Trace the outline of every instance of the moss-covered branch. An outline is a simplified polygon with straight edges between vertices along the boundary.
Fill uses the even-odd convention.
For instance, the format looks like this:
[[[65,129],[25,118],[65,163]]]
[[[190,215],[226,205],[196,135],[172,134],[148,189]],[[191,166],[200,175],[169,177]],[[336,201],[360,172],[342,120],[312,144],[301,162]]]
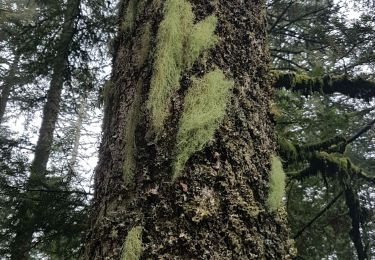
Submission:
[[[305,95],[309,95],[313,92],[320,92],[326,94],[331,94],[336,92],[355,98],[361,98],[368,101],[375,96],[375,82],[363,79],[359,77],[351,79],[342,76],[338,77],[332,76],[327,75],[322,77],[310,77],[310,76],[292,72],[286,73],[275,71],[274,70],[273,75],[275,79],[274,84],[274,88],[284,88],[289,89],[294,91],[298,91]]]
[[[310,166],[300,172],[296,175],[292,176],[297,179],[302,179],[316,175],[319,173],[321,173],[326,177],[336,178],[340,180],[351,178],[351,179],[355,178],[357,179],[359,178],[369,182],[375,183],[375,178],[367,175],[359,168],[352,163],[348,157],[345,157],[338,154],[323,152],[316,152],[311,154],[312,156],[309,162]]]

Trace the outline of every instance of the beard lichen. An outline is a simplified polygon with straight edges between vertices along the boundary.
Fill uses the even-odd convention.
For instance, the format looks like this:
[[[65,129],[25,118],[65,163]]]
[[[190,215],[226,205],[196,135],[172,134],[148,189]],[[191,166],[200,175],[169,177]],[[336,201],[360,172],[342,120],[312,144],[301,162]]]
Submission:
[[[134,23],[137,13],[139,0],[129,0],[128,5],[126,9],[126,13],[125,14],[124,19],[121,26],[121,30],[125,32],[125,31],[132,30],[134,25]]]
[[[129,231],[123,244],[121,255],[121,260],[136,260],[140,259],[141,254],[142,250],[142,238],[141,240],[142,232],[142,227],[140,226],[135,226]]]
[[[282,164],[280,160],[277,156],[272,156],[271,159],[271,171],[269,177],[270,182],[269,185],[269,191],[267,200],[266,204],[270,212],[274,212],[275,211],[282,205],[282,201],[285,194],[285,182],[286,176],[284,172]]]
[[[198,59],[199,55],[204,51],[208,50],[214,46],[217,43],[218,39],[214,33],[217,23],[217,17],[212,15],[206,18],[198,23],[194,25],[189,38],[188,44],[188,54],[186,58],[186,65],[189,69],[194,62]]]
[[[175,158],[173,166],[173,172],[172,179],[174,180],[179,177],[186,162],[193,153],[202,149],[213,137],[215,131],[224,117],[230,90],[234,84],[234,82],[226,79],[222,71],[218,69],[206,74],[200,79],[195,78],[184,100],[184,106],[180,122],[176,139]]]
[[[195,25],[193,23],[195,18],[193,13],[191,4],[185,0],[167,0],[164,7],[165,13],[164,18],[160,24],[158,29],[156,50],[149,99],[147,105],[150,112],[153,129],[156,134],[159,134],[163,129],[164,122],[169,114],[170,101],[173,94],[179,87],[179,83],[183,70],[189,68],[199,56],[201,52],[210,48],[216,43],[217,37],[213,34],[217,23],[215,16],[210,16]]]

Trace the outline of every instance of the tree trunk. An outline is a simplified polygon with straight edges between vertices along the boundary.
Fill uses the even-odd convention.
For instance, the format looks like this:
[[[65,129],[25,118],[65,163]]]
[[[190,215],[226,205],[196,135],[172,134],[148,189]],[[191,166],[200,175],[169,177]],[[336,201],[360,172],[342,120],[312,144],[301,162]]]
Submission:
[[[38,175],[44,175],[46,170],[47,163],[50,155],[53,138],[53,134],[56,124],[60,107],[61,95],[62,90],[68,68],[68,58],[70,51],[70,45],[74,35],[75,25],[75,21],[78,15],[80,0],[70,0],[67,4],[67,8],[64,15],[64,22],[58,45],[57,46],[57,51],[53,67],[53,73],[47,96],[47,101],[43,110],[43,118],[35,151],[34,159],[32,163],[31,170],[32,173]]]
[[[17,53],[13,61],[8,74],[3,83],[2,88],[1,86],[2,92],[1,90],[0,105],[0,125],[3,121],[3,119],[6,109],[6,108],[9,98],[13,86],[12,81],[14,81],[14,77],[16,73],[19,61],[19,56]]]
[[[60,107],[61,95],[68,67],[68,58],[70,51],[70,45],[74,35],[75,25],[75,21],[79,13],[80,0],[68,0],[67,7],[64,16],[64,21],[59,41],[53,66],[53,72],[47,96],[47,101],[43,110],[43,117],[35,152],[34,158],[30,170],[30,175],[26,185],[26,190],[25,194],[26,200],[20,202],[18,206],[18,216],[19,222],[16,228],[16,235],[10,246],[11,254],[11,259],[18,260],[29,259],[29,252],[32,247],[32,237],[37,228],[36,223],[38,216],[38,212],[41,208],[37,201],[38,194],[34,192],[28,192],[29,189],[35,189],[42,186],[45,179],[46,169],[51,150],[53,139],[53,135]]]
[[[265,27],[265,13],[263,1],[221,1],[173,0],[159,1],[125,0],[121,6],[119,35],[116,42],[111,84],[106,87],[106,100],[103,136],[95,179],[95,194],[92,211],[91,227],[82,259],[287,259],[292,257],[294,249],[288,234],[285,209],[281,208],[272,211],[266,206],[269,186],[270,158],[275,152],[274,127],[268,110],[272,92],[269,82],[268,54]],[[219,113],[223,107],[221,91],[232,81],[234,85],[230,91],[224,118],[219,120]],[[212,128],[215,133],[210,135]]]

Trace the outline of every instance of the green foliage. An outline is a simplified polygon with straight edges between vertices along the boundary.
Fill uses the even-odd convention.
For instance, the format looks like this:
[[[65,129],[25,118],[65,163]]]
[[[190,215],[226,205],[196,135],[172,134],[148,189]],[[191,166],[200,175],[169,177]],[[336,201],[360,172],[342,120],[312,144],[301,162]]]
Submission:
[[[184,107],[180,122],[176,140],[175,157],[173,168],[173,180],[179,177],[186,162],[193,153],[202,149],[212,138],[216,130],[224,116],[230,89],[235,82],[227,80],[221,70],[217,69],[208,73],[201,79],[193,78],[193,83],[186,96],[184,102]]]
[[[272,156],[271,161],[271,170],[269,178],[270,180],[270,185],[269,192],[266,204],[270,212],[276,211],[280,206],[281,206],[283,197],[285,194],[285,182],[286,176],[283,169],[282,164],[279,158],[275,156]]]
[[[121,260],[137,260],[140,258],[142,250],[142,243],[141,239],[142,231],[142,227],[140,226],[136,226],[131,229],[128,234],[123,245],[121,257]]]
[[[192,9],[191,4],[184,0],[167,0],[165,3],[165,15],[163,20],[160,24],[157,36],[157,42],[154,67],[151,83],[151,87],[148,105],[151,115],[152,122],[155,132],[158,133],[162,130],[164,122],[168,115],[171,96],[179,87],[179,83],[182,71],[192,65],[201,53],[214,45],[217,40],[213,34],[216,24],[216,17],[210,16],[194,26],[193,24],[194,16]]]

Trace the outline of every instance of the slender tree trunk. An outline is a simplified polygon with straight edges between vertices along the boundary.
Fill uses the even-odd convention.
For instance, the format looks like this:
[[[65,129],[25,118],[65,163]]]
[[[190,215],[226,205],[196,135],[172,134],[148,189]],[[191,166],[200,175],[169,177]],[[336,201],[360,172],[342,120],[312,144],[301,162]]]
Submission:
[[[26,185],[26,190],[38,188],[43,184],[48,160],[50,155],[53,138],[53,134],[58,116],[60,105],[62,89],[68,67],[68,58],[70,51],[70,45],[74,35],[75,25],[75,21],[78,15],[79,11],[80,0],[68,0],[67,7],[64,16],[64,21],[59,41],[53,66],[53,72],[47,96],[47,101],[43,110],[43,117],[35,152],[34,159],[31,166],[29,179]],[[10,246],[11,254],[11,259],[18,260],[29,259],[29,252],[32,247],[32,238],[36,228],[36,222],[38,211],[40,207],[34,199],[39,194],[26,191],[25,196],[29,198],[19,204],[18,216],[19,222],[16,229],[16,235]]]
[[[35,154],[31,169],[32,173],[38,175],[44,175],[46,170],[46,166],[50,155],[54,132],[60,108],[61,94],[63,87],[63,85],[68,68],[68,58],[70,51],[70,44],[74,35],[75,25],[75,19],[78,17],[80,0],[70,0],[67,4],[67,8],[64,17],[64,22],[59,42],[57,48],[57,52],[53,66],[53,73],[47,96],[47,101],[44,107],[42,124],[39,132],[39,136],[35,150]]]
[[[6,109],[7,103],[9,99],[13,86],[12,81],[14,81],[14,79],[18,65],[19,61],[19,56],[17,53],[16,55],[11,66],[8,74],[3,83],[2,88],[0,100],[0,125],[3,121],[3,119]]]
[[[92,211],[91,227],[82,259],[289,259],[294,250],[288,234],[285,210],[281,208],[271,212],[266,206],[269,184],[270,158],[275,151],[274,127],[268,110],[272,92],[269,82],[268,54],[265,27],[265,13],[263,1],[218,1],[174,0],[158,1],[124,0],[120,12],[120,27],[112,73],[112,82],[107,90],[103,135],[98,165],[95,176],[95,194]],[[215,100],[218,90],[206,95],[205,88],[218,88],[227,81],[235,81],[227,105],[226,114],[211,139],[191,154],[179,173],[178,159],[185,147],[178,142],[182,135],[183,118],[188,118],[189,97],[193,100],[191,110],[206,104],[215,114],[215,101],[220,109],[220,100]],[[176,87],[170,97],[158,103],[166,106],[167,115],[164,121],[155,121],[153,102],[159,80],[175,87],[171,74],[176,73],[194,44],[199,45],[203,40],[205,48],[212,43],[205,38],[211,31],[202,29],[214,15],[217,19],[215,33],[219,39],[189,65],[182,68]],[[194,113],[187,128],[197,125],[185,143],[187,147],[198,142],[199,133],[205,133],[210,126],[201,115],[211,117],[210,111],[203,110],[199,113]],[[208,75],[219,75],[211,71],[222,71],[226,76],[214,78],[214,85]],[[190,36],[190,32],[194,41],[185,41],[179,51],[179,39]],[[189,24],[189,5],[195,15],[194,25]],[[201,84],[203,90],[194,94],[194,88]],[[181,37],[179,30],[188,30]]]
[[[78,155],[81,136],[82,127],[83,121],[86,115],[87,98],[85,94],[80,98],[79,108],[78,109],[77,119],[74,123],[74,135],[75,133],[73,147],[70,160],[69,161],[69,165],[70,171],[74,172],[74,169],[76,165]]]

